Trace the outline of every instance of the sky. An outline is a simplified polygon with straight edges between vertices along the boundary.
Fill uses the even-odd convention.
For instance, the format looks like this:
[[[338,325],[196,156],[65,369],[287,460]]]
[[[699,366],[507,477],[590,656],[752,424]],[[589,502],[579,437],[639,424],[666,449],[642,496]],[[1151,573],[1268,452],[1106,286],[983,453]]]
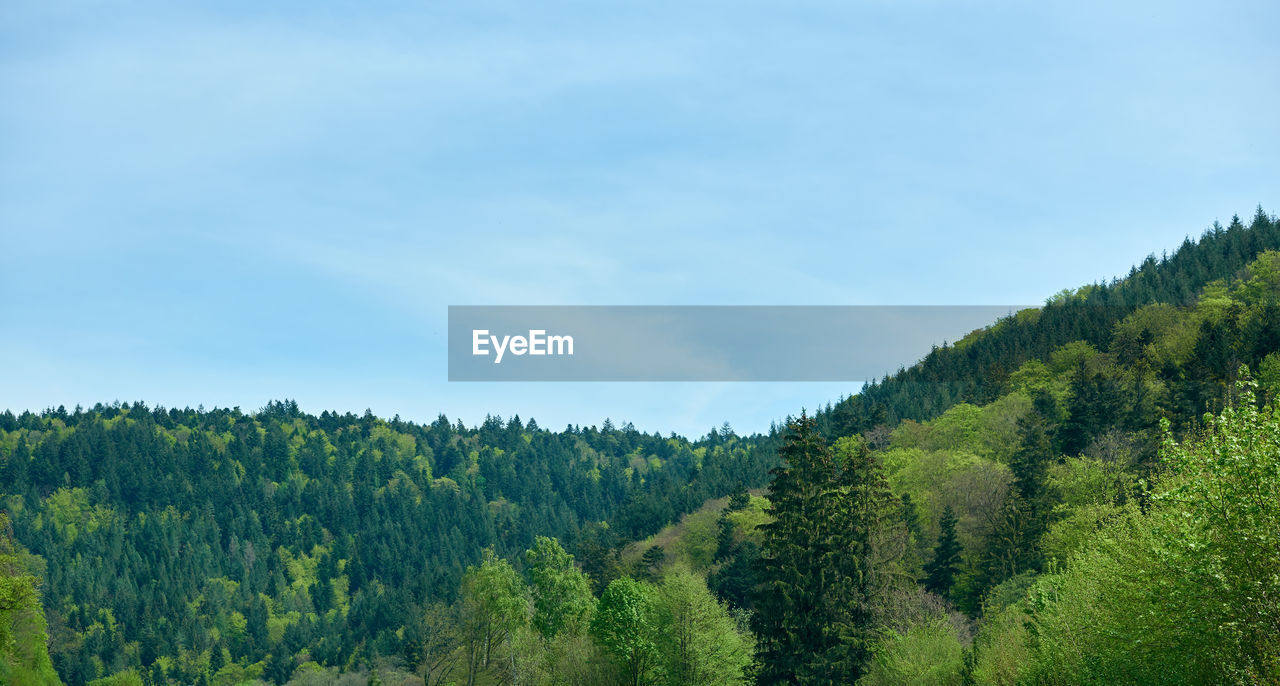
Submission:
[[[726,421],[743,433],[857,391],[850,383],[767,384],[448,383],[444,326],[448,305],[994,305],[1038,303],[1059,290],[1127,273],[1131,265],[1198,235],[1214,221],[1280,207],[1280,42],[1280,7],[1272,2],[973,2],[906,0],[755,2],[100,3],[43,1],[0,6],[0,408],[19,410],[141,400],[151,405],[259,408],[271,399],[294,398],[305,411],[340,410],[429,421],[442,413],[473,425],[490,413],[535,418],[545,427],[631,421],[642,430],[698,435]]]

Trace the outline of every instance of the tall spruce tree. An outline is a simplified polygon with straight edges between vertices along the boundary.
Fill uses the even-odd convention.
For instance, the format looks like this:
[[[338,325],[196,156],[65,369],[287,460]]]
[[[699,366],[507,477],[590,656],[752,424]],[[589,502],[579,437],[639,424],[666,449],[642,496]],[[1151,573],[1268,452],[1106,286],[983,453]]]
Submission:
[[[834,443],[835,470],[829,524],[826,534],[832,542],[831,565],[842,576],[831,599],[839,604],[831,609],[835,620],[831,628],[832,637],[838,639],[823,660],[823,670],[815,675],[820,682],[826,682],[829,674],[838,683],[851,683],[862,675],[871,655],[876,636],[877,607],[895,581],[901,581],[898,566],[909,540],[900,512],[901,502],[893,497],[880,463],[860,437],[844,437]]]
[[[925,588],[940,595],[947,596],[954,583],[960,560],[961,547],[956,534],[957,519],[952,508],[948,505],[944,510],[939,521],[940,531],[933,558],[925,567]]]
[[[870,653],[877,595],[883,591],[886,577],[881,568],[889,516],[893,502],[878,462],[858,438],[839,439],[833,452],[818,434],[813,420],[804,415],[791,423],[770,490],[772,522],[762,526],[764,544],[755,596],[754,627],[759,638],[760,680],[764,683],[852,683],[861,675]]]
[[[783,463],[771,471],[774,477],[769,494],[773,521],[760,527],[763,533],[763,547],[758,570],[759,583],[754,594],[755,612],[752,625],[758,636],[757,653],[761,664],[760,683],[793,683],[808,672],[809,655],[825,648],[824,628],[831,618],[824,615],[827,575],[822,572],[821,561],[828,545],[819,534],[823,513],[821,493],[828,487],[831,453],[817,432],[813,419],[804,415],[789,424],[784,445],[778,451]]]

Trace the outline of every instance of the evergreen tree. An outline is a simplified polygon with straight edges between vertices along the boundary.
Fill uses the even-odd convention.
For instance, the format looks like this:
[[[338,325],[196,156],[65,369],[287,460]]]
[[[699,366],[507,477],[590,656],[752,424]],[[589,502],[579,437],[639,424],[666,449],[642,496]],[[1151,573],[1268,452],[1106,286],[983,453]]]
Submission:
[[[211,649],[209,665],[209,672],[216,675],[219,670],[225,665],[225,658],[223,652],[223,648],[221,644],[215,643]]]
[[[719,562],[729,558],[732,554],[735,544],[735,539],[733,522],[728,517],[728,511],[726,507],[717,520],[717,545],[713,560]]]
[[[940,531],[933,558],[925,567],[925,588],[940,595],[947,596],[951,590],[960,562],[961,546],[956,535],[956,526],[957,520],[951,507],[947,506],[940,517],[939,524]]]
[[[769,490],[771,522],[762,527],[764,544],[759,564],[759,582],[753,598],[756,610],[752,624],[758,638],[757,653],[761,665],[760,682],[765,683],[793,683],[809,673],[809,652],[826,649],[823,628],[830,624],[830,618],[821,614],[828,604],[824,598],[826,577],[816,563],[828,547],[818,533],[819,522],[825,514],[820,508],[823,490],[828,487],[829,478],[824,473],[831,461],[830,451],[816,431],[814,421],[802,413],[800,418],[789,423],[784,446],[778,451],[783,462],[771,472],[774,478]]]
[[[753,541],[747,540],[736,546],[730,558],[708,576],[708,585],[719,598],[735,608],[752,608],[751,598],[757,583],[756,572],[760,557],[759,547]]]
[[[654,581],[661,576],[661,567],[665,560],[665,550],[660,546],[654,545],[646,549],[638,563],[636,576],[643,581]]]
[[[817,433],[813,420],[803,415],[791,424],[770,491],[772,522],[763,526],[764,544],[754,601],[756,609],[752,624],[756,630],[762,683],[853,683],[861,675],[872,646],[877,595],[885,589],[886,569],[880,565],[893,501],[876,459],[857,438],[840,439],[833,452]]]
[[[1036,547],[1036,540],[1029,535],[1035,528],[1031,521],[1033,516],[1027,503],[1015,488],[1009,494],[997,514],[992,528],[985,538],[985,547],[980,564],[979,577],[979,588],[975,590],[981,593],[1018,574],[1036,568],[1040,560]]]

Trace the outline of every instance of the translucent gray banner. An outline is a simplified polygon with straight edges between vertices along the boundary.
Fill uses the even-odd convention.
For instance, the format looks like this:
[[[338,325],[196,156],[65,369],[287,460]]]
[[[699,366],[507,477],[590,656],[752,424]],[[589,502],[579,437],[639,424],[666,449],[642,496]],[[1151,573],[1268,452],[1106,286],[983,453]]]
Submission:
[[[933,346],[956,341],[972,331],[988,325],[1026,306],[449,306],[448,361],[449,381],[864,381],[879,378],[924,357]]]

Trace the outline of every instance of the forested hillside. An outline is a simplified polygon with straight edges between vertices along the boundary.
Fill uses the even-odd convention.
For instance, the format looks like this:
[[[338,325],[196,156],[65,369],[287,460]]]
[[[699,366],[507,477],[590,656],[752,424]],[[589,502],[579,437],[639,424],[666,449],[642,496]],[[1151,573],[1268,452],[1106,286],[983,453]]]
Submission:
[[[1149,256],[1126,277],[1063,291],[1048,301],[1044,307],[1025,311],[969,336],[951,346],[938,348],[917,364],[871,385],[837,405],[831,414],[828,432],[844,436],[909,419],[919,421],[930,419],[959,402],[986,403],[998,397],[1008,385],[1010,375],[1029,359],[1045,360],[1062,345],[1079,340],[1103,350],[1108,348],[1117,324],[1142,307],[1156,303],[1182,307],[1193,304],[1211,282],[1233,278],[1262,251],[1280,249],[1280,227],[1259,207],[1248,226],[1235,216],[1225,229],[1217,222],[1194,243],[1189,237],[1172,255]],[[1247,337],[1260,347],[1272,342],[1256,338],[1257,331],[1226,332]],[[1188,398],[1183,411],[1193,415],[1201,398]],[[1157,368],[1167,384],[1180,369]],[[1218,375],[1233,373],[1220,367],[1227,361],[1219,361]]]
[[[1042,310],[1021,313],[931,355],[925,362],[816,417],[794,421],[769,493],[768,524],[729,526],[710,573],[711,584],[753,612],[762,682],[912,683],[1280,683],[1280,423],[1274,402],[1280,390],[1280,261],[1276,221],[1259,211],[1248,229],[1238,221],[1165,259],[1149,261],[1124,281],[1062,294]]]
[[[249,415],[236,410],[169,410],[134,404],[0,416],[1,490],[17,538],[43,560],[45,601],[54,663],[66,683],[77,684],[128,669],[140,670],[149,683],[195,683],[231,664],[258,665],[267,680],[285,681],[301,657],[337,667],[411,658],[417,620],[432,602],[454,600],[463,572],[487,548],[512,557],[546,534],[567,542],[600,583],[610,582],[618,542],[646,535],[707,499],[765,481],[774,453],[738,439],[727,427],[695,443],[606,426],[551,432],[517,419],[490,419],[472,430],[441,419],[430,425],[349,415],[308,416],[286,401]]]
[[[693,442],[610,426],[550,432],[514,417],[469,428],[442,419],[430,425],[350,415],[306,415],[288,401],[248,414],[235,410],[169,410],[134,404],[0,416],[0,492],[18,544],[5,573],[42,592],[53,666],[66,683],[180,683],[737,684],[1280,683],[1280,311],[1280,224],[1259,209],[1251,223],[1216,227],[1170,256],[1148,259],[1125,278],[1068,292],[932,352],[925,360],[811,416],[804,413],[768,436],[738,437],[727,426]],[[40,626],[19,630],[28,646]]]

